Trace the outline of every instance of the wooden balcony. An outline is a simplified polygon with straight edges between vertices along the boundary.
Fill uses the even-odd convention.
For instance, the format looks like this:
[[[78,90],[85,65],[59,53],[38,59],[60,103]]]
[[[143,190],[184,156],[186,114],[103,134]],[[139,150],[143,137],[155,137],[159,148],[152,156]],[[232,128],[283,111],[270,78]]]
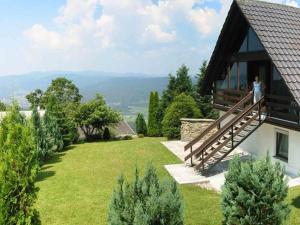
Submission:
[[[300,108],[293,99],[292,97],[283,96],[267,94],[265,96],[264,110],[267,117],[266,122],[270,123],[274,125],[277,125],[291,129],[300,130]],[[223,111],[227,111],[247,95],[247,92],[228,89],[223,90],[218,90],[214,92],[213,99],[213,103],[215,108]],[[248,105],[244,105],[243,109],[244,108]]]

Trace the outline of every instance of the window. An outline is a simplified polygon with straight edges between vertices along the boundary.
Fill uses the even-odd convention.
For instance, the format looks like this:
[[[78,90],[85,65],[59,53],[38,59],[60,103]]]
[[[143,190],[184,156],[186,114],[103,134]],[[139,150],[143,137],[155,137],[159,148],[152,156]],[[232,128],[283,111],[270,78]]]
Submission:
[[[248,81],[247,74],[247,62],[240,62],[239,64],[240,80],[240,90],[246,91],[247,89],[248,83],[247,79]]]
[[[239,52],[247,52],[247,47],[248,49],[247,45],[248,47],[248,36],[246,36],[240,48]]]
[[[230,75],[229,88],[231,89],[235,89],[236,91],[238,83],[237,80],[237,74],[238,70],[237,67],[237,63],[234,63],[232,67],[231,66]]]
[[[260,51],[264,50],[264,49],[259,39],[258,38],[258,37],[252,28],[249,28],[248,35],[248,51]]]
[[[277,156],[286,160],[288,160],[288,145],[289,139],[288,132],[283,131],[279,130],[277,130],[275,131],[276,135],[276,156]]]
[[[251,52],[260,51],[264,51],[264,48],[262,44],[254,30],[250,27],[248,30],[247,34],[239,50],[239,52]]]

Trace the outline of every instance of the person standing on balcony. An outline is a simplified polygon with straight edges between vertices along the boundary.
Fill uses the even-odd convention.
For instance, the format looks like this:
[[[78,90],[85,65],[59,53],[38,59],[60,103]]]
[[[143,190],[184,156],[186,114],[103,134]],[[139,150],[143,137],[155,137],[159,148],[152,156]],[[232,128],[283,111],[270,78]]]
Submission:
[[[262,98],[263,94],[263,83],[260,81],[258,75],[257,77],[256,75],[255,80],[253,83],[253,89],[252,91],[254,99],[253,102],[254,100],[254,104],[256,103]]]

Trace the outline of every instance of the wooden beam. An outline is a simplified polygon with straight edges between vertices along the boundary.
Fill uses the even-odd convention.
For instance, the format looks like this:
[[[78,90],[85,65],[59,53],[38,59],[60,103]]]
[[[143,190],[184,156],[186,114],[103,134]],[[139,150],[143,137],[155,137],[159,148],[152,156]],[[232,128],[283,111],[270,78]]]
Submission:
[[[251,52],[237,53],[231,56],[231,62],[242,61],[256,61],[265,60],[269,60],[269,58],[268,54],[264,51],[259,51],[261,52]]]

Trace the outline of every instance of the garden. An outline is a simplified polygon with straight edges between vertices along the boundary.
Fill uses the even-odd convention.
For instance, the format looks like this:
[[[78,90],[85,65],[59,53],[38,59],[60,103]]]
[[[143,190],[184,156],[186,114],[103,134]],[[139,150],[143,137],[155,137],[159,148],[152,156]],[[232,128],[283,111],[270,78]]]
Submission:
[[[166,140],[180,137],[180,117],[216,118],[218,113],[211,106],[211,96],[199,96],[199,91],[206,66],[205,61],[200,70],[197,84],[193,85],[186,66],[180,67],[175,76],[170,75],[168,86],[160,98],[155,91],[150,93],[147,123],[143,114],[138,114],[136,121],[137,137],[117,137],[109,130],[122,120],[121,114],[107,105],[103,96],[98,94],[92,99],[83,102],[79,90],[71,81],[64,78],[55,78],[45,92],[38,89],[26,96],[31,105],[31,115],[27,117],[23,115],[17,102],[5,107],[7,111],[0,124],[0,225],[79,224],[143,225],[173,225],[256,224],[284,224],[287,220],[290,225],[300,224],[300,186],[289,190],[284,178],[285,172],[283,167],[278,164],[273,165],[268,157],[257,161],[253,160],[242,163],[239,158],[232,159],[222,193],[204,189],[197,185],[178,185],[167,172],[163,166],[182,162],[160,143]]]
[[[135,140],[79,144],[71,147],[66,151],[57,154],[48,162],[43,166],[41,171],[38,176],[37,186],[40,188],[37,200],[37,208],[40,213],[42,224],[50,225],[61,224],[70,224],[74,225],[78,224],[107,224],[107,215],[113,190],[117,185],[117,178],[122,174],[129,179],[134,179],[135,164],[143,171],[149,161],[153,163],[157,170],[160,179],[166,178],[172,179],[164,168],[166,164],[180,163],[180,161],[161,144],[162,138],[140,138]],[[210,225],[221,224],[222,218],[221,208],[220,204],[221,200],[221,195],[215,192],[203,189],[195,185],[180,185],[179,188],[183,198],[185,224],[192,225]],[[289,190],[288,201],[292,210],[291,211],[289,221],[289,225],[296,225],[300,223],[300,187]]]

